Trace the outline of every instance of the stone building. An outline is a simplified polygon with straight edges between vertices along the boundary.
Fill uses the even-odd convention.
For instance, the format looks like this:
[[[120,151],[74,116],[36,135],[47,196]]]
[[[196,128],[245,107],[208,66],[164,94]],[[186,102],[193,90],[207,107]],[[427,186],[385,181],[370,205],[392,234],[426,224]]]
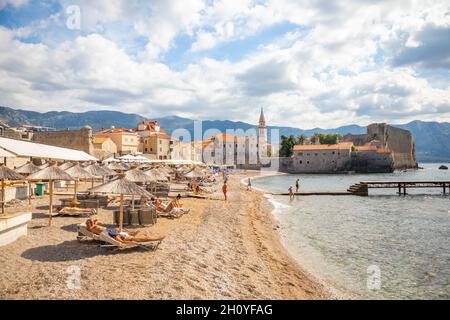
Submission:
[[[116,144],[112,141],[112,139],[108,137],[94,136],[93,140],[94,150],[93,156],[94,156],[99,159],[104,159],[114,155],[117,153],[117,148]]]
[[[265,165],[265,160],[271,152],[271,146],[268,142],[267,135],[267,128],[263,109],[261,109],[257,129],[254,135],[239,136],[227,133],[219,133],[208,138],[203,141],[203,162],[213,164],[232,165],[240,169],[251,169],[258,170]]]
[[[94,138],[110,138],[115,144],[117,149],[117,153],[121,155],[130,154],[134,154],[138,152],[141,139],[139,135],[133,130],[124,128],[119,128],[111,127],[110,129],[106,129],[98,132],[94,134]]]
[[[379,147],[391,150],[392,151],[393,163],[394,169],[400,169],[417,168],[415,142],[410,131],[393,127],[385,123],[376,123],[368,126],[366,134],[357,135],[349,134],[344,137],[344,141],[353,142],[355,146],[361,146],[374,141],[378,141]]]
[[[342,142],[337,144],[327,145],[298,145],[294,146],[292,157],[283,159],[280,163],[280,171],[296,173],[333,173],[343,171],[347,171],[351,169],[351,156],[353,143],[349,142]]]
[[[168,159],[172,159],[172,152],[178,153],[180,151],[174,150],[175,140],[162,129],[157,121],[144,121],[139,123],[137,127],[136,132],[141,138],[140,142],[139,151],[145,155],[150,158],[162,160]]]
[[[92,129],[88,126],[87,126],[77,130],[46,131],[38,132],[34,132],[31,140],[32,142],[61,147],[82,151],[92,155],[94,150]]]

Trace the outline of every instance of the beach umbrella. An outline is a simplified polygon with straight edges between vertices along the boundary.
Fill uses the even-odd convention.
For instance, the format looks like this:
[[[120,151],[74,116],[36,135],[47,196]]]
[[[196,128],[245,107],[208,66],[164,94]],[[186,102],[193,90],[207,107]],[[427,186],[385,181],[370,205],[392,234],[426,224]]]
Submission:
[[[78,164],[64,171],[67,173],[72,177],[75,179],[74,195],[73,206],[76,207],[79,203],[77,199],[78,185],[79,180],[84,180],[93,179],[93,175],[88,172],[84,169]]]
[[[134,157],[136,159],[134,160],[140,163],[149,163],[150,161],[149,159],[141,155],[138,155]]]
[[[63,165],[58,166],[58,168],[64,171],[74,166],[74,164],[70,162],[66,162],[62,164]]]
[[[27,176],[40,170],[38,166],[34,165],[30,160],[28,163],[16,169],[15,171],[20,174],[25,175]],[[32,193],[31,184],[29,181],[28,185],[29,187],[28,203],[31,204],[31,195]]]
[[[114,176],[118,174],[113,170],[110,169],[106,167],[103,167],[97,164],[92,164],[83,169],[85,169],[88,172],[94,177],[101,177],[103,178],[103,183],[105,183],[105,177],[108,176]],[[92,187],[94,187],[94,178],[92,180]]]
[[[122,156],[118,158],[118,160],[123,161],[129,162],[133,162],[137,160],[136,159],[135,156],[131,155],[132,154],[129,154]]]
[[[45,180],[49,182],[49,225],[51,225],[53,210],[53,193],[54,181],[71,181],[75,179],[69,175],[69,174],[59,168],[55,165],[52,165],[28,176],[28,180]]]
[[[107,168],[108,168],[115,171],[125,171],[129,169],[125,164],[118,162],[113,162],[109,164],[108,163]]]
[[[16,172],[23,175],[28,175],[39,171],[40,170],[41,170],[38,166],[34,165],[30,160],[29,162],[14,170]]]
[[[50,166],[50,163],[47,162],[43,164],[39,166],[38,166],[41,170],[46,168]]]
[[[130,170],[125,173],[125,178],[129,181],[136,183],[146,183],[151,181],[152,180],[150,176],[146,174],[142,171],[136,168]],[[132,210],[134,210],[134,195],[132,195]]]
[[[158,170],[159,169],[154,168],[146,171],[145,172],[147,175],[150,174],[158,181],[164,181],[162,182],[168,181],[168,179],[166,175]]]
[[[125,195],[132,196],[144,196],[150,198],[153,196],[143,188],[137,185],[133,182],[129,181],[123,175],[118,179],[114,180],[102,185],[89,189],[90,192],[95,193],[113,194],[120,195],[120,200],[119,223],[119,230],[122,231],[123,227],[123,209],[124,197]]]
[[[185,174],[184,176],[188,178],[192,178],[192,188],[195,192],[196,188],[196,178],[199,178],[204,176],[204,172],[201,169],[194,167],[191,171]]]
[[[13,170],[8,168],[2,164],[0,166],[0,174],[2,198],[2,214],[4,214],[5,198],[5,181],[18,180],[25,180],[25,177],[21,175]]]

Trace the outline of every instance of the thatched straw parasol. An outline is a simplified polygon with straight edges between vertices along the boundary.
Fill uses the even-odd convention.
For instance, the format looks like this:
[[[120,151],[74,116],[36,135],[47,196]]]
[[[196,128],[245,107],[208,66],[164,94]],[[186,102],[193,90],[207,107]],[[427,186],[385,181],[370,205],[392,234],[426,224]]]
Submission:
[[[37,172],[42,169],[35,165],[31,162],[29,162],[14,170],[16,172],[20,174],[27,175]]]
[[[159,169],[152,169],[145,171],[146,174],[150,174],[158,181],[168,181],[167,175],[159,171]]]
[[[40,170],[38,166],[34,165],[30,160],[28,163],[16,169],[15,171],[20,174],[25,175],[27,176]],[[31,204],[32,185],[29,181],[28,185],[29,189],[28,193],[28,203]]]
[[[136,183],[144,183],[151,182],[152,178],[139,169],[135,168],[130,170],[125,173],[125,178],[129,181]],[[132,195],[132,210],[134,210],[134,195]]]
[[[51,163],[47,162],[43,164],[39,166],[38,166],[41,170],[46,168],[50,166],[50,164]]]
[[[64,163],[57,168],[60,168],[61,170],[65,170],[64,171],[74,166],[75,164],[70,162],[66,162]]]
[[[65,181],[71,181],[75,179],[69,175],[69,174],[59,168],[55,165],[53,165],[34,173],[27,177],[30,180],[45,180],[49,182],[49,191],[50,195],[49,200],[49,225],[51,225],[53,209],[53,193],[54,181],[64,180]]]
[[[24,177],[13,170],[8,168],[2,164],[0,166],[0,178],[1,182],[2,202],[2,206],[1,204],[2,210],[2,214],[4,214],[5,198],[5,180],[23,180],[26,178]]]
[[[188,178],[192,178],[192,188],[195,192],[196,188],[196,178],[200,178],[204,176],[204,172],[196,167],[194,167],[191,171],[185,174],[184,176]]]
[[[108,168],[112,170],[119,171],[125,171],[129,169],[125,164],[118,162],[113,162],[108,165],[107,164],[107,169]]]
[[[120,195],[120,203],[119,230],[122,231],[123,227],[123,211],[124,195],[141,196],[152,197],[152,195],[144,189],[140,187],[133,182],[129,181],[122,175],[122,177],[102,185],[89,189],[90,192],[95,193],[100,193],[113,194]]]
[[[85,169],[88,172],[94,177],[101,177],[103,179],[103,183],[105,183],[105,177],[108,176],[113,176],[118,174],[115,171],[110,169],[106,167],[103,167],[97,164],[92,164],[83,169]],[[92,189],[94,186],[94,178],[92,180]]]
[[[74,198],[72,203],[75,208],[79,203],[77,199],[78,183],[80,180],[84,180],[93,179],[93,175],[92,175],[77,164],[77,165],[74,166],[64,171],[69,174],[69,175],[75,179],[74,194]]]

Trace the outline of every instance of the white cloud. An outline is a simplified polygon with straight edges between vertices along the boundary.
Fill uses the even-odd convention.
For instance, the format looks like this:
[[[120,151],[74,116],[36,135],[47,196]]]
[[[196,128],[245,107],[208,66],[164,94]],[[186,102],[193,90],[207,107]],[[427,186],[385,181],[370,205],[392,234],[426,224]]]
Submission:
[[[444,1],[436,2],[347,1],[345,5],[323,1],[272,1],[262,4],[258,1],[216,1],[209,5],[200,0],[183,1],[77,1],[81,8],[83,31],[66,40],[52,43],[25,43],[20,40],[39,28],[35,25],[12,30],[0,27],[0,57],[1,105],[39,110],[65,110],[112,109],[154,116],[177,114],[203,119],[229,119],[256,122],[259,107],[264,107],[269,123],[309,128],[318,126],[331,127],[355,122],[363,124],[373,121],[389,121],[400,122],[416,118],[450,120],[449,53],[449,4]],[[216,60],[208,57],[188,62],[186,67],[175,70],[160,61],[161,57],[175,46],[177,35],[188,35],[193,39],[190,54],[214,48],[221,43],[253,35],[278,22],[296,23],[300,28],[255,49],[239,61]],[[112,26],[115,22],[123,25],[132,38],[142,36],[148,41],[135,56],[128,53],[122,41],[127,35],[114,35]],[[431,80],[420,76],[423,70],[433,70],[438,67],[445,70],[438,87]],[[41,28],[48,28],[44,21]]]

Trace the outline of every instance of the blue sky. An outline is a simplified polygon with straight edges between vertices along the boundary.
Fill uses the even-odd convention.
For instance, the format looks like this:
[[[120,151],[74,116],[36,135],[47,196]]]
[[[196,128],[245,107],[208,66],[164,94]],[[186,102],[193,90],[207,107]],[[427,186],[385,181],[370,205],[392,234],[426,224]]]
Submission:
[[[346,1],[333,4],[323,0],[298,1],[283,0],[273,1],[233,0],[113,1],[63,0],[58,1],[0,0],[0,105],[39,111],[58,110],[80,111],[106,109],[140,114],[150,117],[177,115],[200,119],[226,119],[256,122],[260,108],[264,107],[268,122],[275,125],[287,125],[305,128],[320,127],[327,128],[350,123],[365,124],[377,121],[401,123],[415,119],[450,121],[450,4],[446,1]]]

